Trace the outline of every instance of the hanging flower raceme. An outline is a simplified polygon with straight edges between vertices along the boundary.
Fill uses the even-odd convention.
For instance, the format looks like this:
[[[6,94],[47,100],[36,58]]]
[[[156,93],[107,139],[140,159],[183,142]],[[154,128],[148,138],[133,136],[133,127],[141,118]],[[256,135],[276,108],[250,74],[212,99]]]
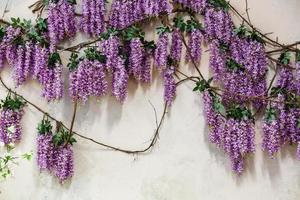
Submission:
[[[84,102],[86,102],[90,96],[98,97],[106,94],[108,86],[106,79],[105,66],[104,61],[105,63],[105,56],[104,56],[93,48],[88,48],[85,52],[85,57],[79,58],[77,54],[72,54],[69,65],[70,72],[69,79],[69,91],[70,95],[73,100],[78,99]]]
[[[48,10],[48,28],[50,41],[51,45],[56,45],[61,41],[66,38],[70,38],[75,36],[77,29],[76,31],[76,26],[75,9],[73,3],[70,2],[72,1],[62,0],[56,1],[50,0]]]
[[[231,161],[232,169],[235,173],[241,174],[244,169],[244,157],[249,153],[253,153],[255,150],[255,141],[254,120],[249,109],[237,105],[230,107],[226,108],[224,107],[220,98],[214,95],[212,91],[206,88],[204,82],[200,82],[195,89],[200,90],[200,89],[204,90],[203,94],[204,108],[207,122],[210,129],[210,141],[215,144],[219,147],[223,149],[229,156]]]
[[[231,18],[229,14],[226,10],[222,9],[220,9],[210,8],[206,10],[205,15],[205,22],[204,20],[205,26],[205,30],[207,35],[210,39],[214,39],[215,38],[225,42],[230,42],[231,39],[233,35],[233,23]]]
[[[120,40],[117,36],[109,36],[100,42],[100,48],[103,53],[106,57],[106,69],[111,72],[116,67],[119,54]],[[115,30],[111,30],[112,32]]]
[[[118,57],[117,63],[116,67],[113,72],[112,85],[112,95],[116,97],[116,99],[122,103],[123,102],[124,102],[127,96],[128,82],[129,76],[124,64],[124,60],[120,57]]]
[[[82,3],[82,9],[81,24],[81,28],[83,32],[89,35],[94,37],[99,36],[104,31],[105,27],[105,0],[84,0]]]
[[[169,106],[171,106],[175,98],[176,94],[176,83],[174,75],[175,73],[175,67],[171,65],[170,65],[165,69],[164,69],[162,73],[164,82],[164,97],[165,103]]]
[[[20,142],[22,135],[21,120],[24,113],[23,106],[24,108],[25,103],[23,100],[16,96],[11,97],[13,96],[10,92],[4,101],[3,99],[1,106],[0,127],[0,141],[4,143],[5,145],[9,145],[11,143],[16,143]]]
[[[54,144],[52,140],[53,139],[52,126],[49,120],[44,118],[39,124],[37,130],[38,130],[37,143],[37,164],[40,170],[52,170],[52,168],[54,164],[54,157],[53,159],[54,153]]]
[[[168,52],[168,48],[169,40],[168,36],[170,31],[170,28],[168,27],[160,27],[156,30],[158,30],[159,38],[156,45],[154,61],[155,64],[158,69],[162,69],[166,67],[167,66]]]
[[[63,82],[62,73],[63,67],[60,58],[59,54],[57,52],[53,52],[55,53],[50,54],[48,61],[47,66],[40,66],[39,79],[43,87],[42,92],[42,96],[48,101],[58,100],[62,98],[63,94],[63,87],[64,89]]]
[[[185,29],[185,24],[182,18],[180,17],[174,19],[174,25],[175,27],[173,31],[172,32],[172,37],[170,55],[171,57],[174,61],[179,62],[181,59],[182,50],[183,46],[183,38],[182,31],[186,30]]]
[[[189,35],[188,48],[186,56],[186,60],[188,61],[192,61],[196,64],[199,64],[201,59],[201,53],[202,49],[201,48],[201,44],[203,39],[203,35],[201,31],[202,27],[201,24],[199,24],[193,20],[189,20],[187,24],[187,30]]]
[[[13,66],[16,59],[16,46],[12,43],[14,39],[15,39],[20,36],[21,32],[21,28],[19,27],[8,26],[6,29],[5,31],[3,27],[0,31],[0,33],[2,29],[3,37],[1,42],[1,37],[0,40],[0,49],[2,58],[2,62],[4,65],[4,57],[7,60],[9,65]],[[3,65],[2,66],[3,68]]]
[[[214,73],[214,79],[218,81],[224,88],[224,91],[222,100],[227,104],[234,102],[239,104],[247,102],[252,102],[255,109],[259,110],[267,104],[263,99],[267,94],[267,83],[266,79],[267,69],[267,59],[263,43],[261,43],[258,36],[254,37],[254,33],[250,32],[242,26],[235,30],[236,35],[232,36],[232,41],[228,44],[214,39],[210,45],[211,56],[210,54],[210,66]]]
[[[54,145],[53,162],[53,171],[54,175],[58,178],[61,183],[69,179],[73,176],[74,172],[74,166],[73,149],[73,145],[76,141],[74,137],[69,132],[62,128],[60,128],[60,130],[56,133],[54,135],[52,140]]]
[[[168,0],[135,0],[137,1],[114,0],[111,7],[109,21],[109,25],[112,27],[119,29],[123,29],[133,24],[146,18],[158,16],[159,14],[166,13],[171,13],[172,9],[171,5]]]
[[[219,98],[215,96],[208,90],[206,90],[203,94],[203,98],[204,108],[206,119],[207,125],[209,126],[210,132],[209,138],[211,142],[215,144],[219,147],[221,147],[223,134],[224,130],[224,125],[226,121],[226,120],[220,113],[225,110],[225,109],[221,103]]]
[[[130,71],[136,80],[141,80],[143,73],[143,65],[145,54],[145,50],[143,46],[143,44],[140,38],[135,38],[130,41],[130,48],[129,61],[129,65]]]
[[[17,50],[17,60],[14,67],[14,75],[13,75],[16,85],[19,86],[25,83],[26,79],[27,81],[31,76],[33,69],[32,67],[35,61],[33,60],[35,59],[34,54],[34,48],[35,46],[33,42],[29,41],[28,41],[23,45],[18,45]]]

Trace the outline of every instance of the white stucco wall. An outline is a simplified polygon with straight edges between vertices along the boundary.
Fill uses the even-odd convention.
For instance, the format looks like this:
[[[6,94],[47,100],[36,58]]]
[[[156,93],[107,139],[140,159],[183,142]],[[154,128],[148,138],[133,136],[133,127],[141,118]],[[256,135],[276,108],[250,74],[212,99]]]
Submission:
[[[157,144],[151,152],[143,155],[129,155],[104,149],[84,140],[78,139],[78,143],[74,146],[75,158],[75,174],[72,180],[63,186],[59,184],[57,180],[47,173],[40,173],[37,168],[35,160],[28,162],[22,162],[13,169],[14,176],[0,183],[0,200],[94,200],[98,199],[109,200],[235,200],[241,199],[246,200],[262,199],[271,200],[296,200],[300,198],[300,162],[295,159],[295,148],[286,148],[274,161],[262,153],[260,146],[261,141],[259,132],[257,132],[257,152],[247,162],[247,167],[243,176],[239,177],[231,172],[229,161],[225,154],[209,143],[203,113],[203,107],[200,95],[192,92],[193,84],[187,83],[178,88],[177,98],[169,113],[161,130]],[[79,108],[75,126],[75,130],[85,135],[109,144],[130,149],[138,149],[147,145],[156,125],[153,110],[148,101],[152,102],[160,116],[162,112],[163,100],[162,94],[163,90],[161,81],[156,74],[151,87],[141,87],[130,81],[130,90],[128,100],[122,106],[111,97],[107,96],[99,102],[91,101]],[[300,40],[299,10],[300,6],[300,0],[249,0],[250,13],[252,22],[264,32],[274,32],[273,37],[278,36],[280,41],[289,43]],[[69,99],[65,98],[63,102],[47,104],[40,96],[40,87],[32,82],[20,87],[18,91],[59,119],[67,123],[71,121],[72,108]],[[21,152],[35,151],[36,126],[42,115],[32,108],[28,106],[23,120],[24,134],[22,141],[14,151]],[[5,15],[6,20],[14,16],[29,18],[33,16],[27,7],[36,0],[11,0],[9,6],[10,12]],[[244,11],[244,0],[232,0],[232,4],[240,11]],[[204,52],[201,69],[207,73],[208,52]],[[10,69],[0,74],[12,86]],[[6,0],[0,0],[0,14],[2,14]],[[182,70],[192,74],[192,69],[182,65]],[[3,98],[6,94],[4,89],[0,86],[0,97]],[[64,54],[62,58],[67,59],[70,54]]]

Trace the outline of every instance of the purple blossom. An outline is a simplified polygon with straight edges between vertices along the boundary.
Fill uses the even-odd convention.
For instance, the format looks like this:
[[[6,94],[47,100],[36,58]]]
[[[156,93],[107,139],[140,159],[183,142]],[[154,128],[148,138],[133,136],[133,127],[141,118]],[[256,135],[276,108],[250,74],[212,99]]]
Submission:
[[[6,54],[6,49],[4,48],[0,48],[0,71],[4,66],[4,65]]]
[[[69,79],[69,91],[70,95],[73,100],[78,99],[84,101],[82,102],[86,102],[90,96],[101,96],[106,94],[107,92],[108,85],[106,79],[105,69],[103,65],[98,61],[91,61],[87,59],[85,59],[79,62],[77,69],[74,70],[70,72]]]
[[[148,52],[146,52],[143,58],[142,69],[141,76],[141,80],[146,83],[150,83],[151,79],[151,58],[152,54],[151,56]]]
[[[112,92],[113,96],[115,96],[118,101],[123,102],[124,102],[127,96],[127,92],[128,82],[129,77],[124,65],[124,60],[123,60],[120,58],[118,58],[116,68],[114,69],[112,83]]]
[[[6,145],[12,143],[18,143],[21,139],[22,134],[21,121],[24,112],[22,108],[18,110],[13,110],[4,108],[1,110],[0,127],[0,141],[4,143]]]
[[[163,70],[164,89],[164,99],[167,105],[170,106],[173,102],[175,98],[176,94],[176,82],[174,77],[175,69],[173,66],[171,66]]]
[[[168,33],[164,33],[160,35],[159,38],[157,42],[157,46],[155,50],[155,64],[159,69],[163,68],[167,66],[168,48]]]
[[[54,165],[53,167],[54,173],[61,183],[72,177],[74,173],[74,168],[73,170],[74,165],[73,154],[73,148],[70,144],[65,147],[66,146],[61,146],[56,148],[54,154]]]
[[[100,44],[100,48],[102,52],[103,52],[107,59],[106,62],[106,67],[108,71],[114,71],[112,70],[116,67],[118,58],[120,42],[119,38],[115,36],[113,36],[106,40],[101,43]]]
[[[98,36],[104,31],[105,27],[105,4],[104,0],[84,0],[82,4],[82,10],[81,25],[81,29],[86,33],[92,36]]]
[[[219,113],[215,111],[214,106],[214,101],[213,97],[210,93],[209,91],[205,91],[203,94],[204,112],[205,110],[206,121],[210,129],[210,133],[209,138],[211,142],[215,144],[219,147],[221,146],[222,140],[221,142],[223,132],[224,130],[224,124],[225,120]]]
[[[62,98],[63,94],[63,89],[62,70],[63,66],[59,63],[56,63],[55,66],[48,66],[43,73],[43,79],[42,86],[43,84],[42,96],[48,101],[58,100]]]
[[[53,166],[54,162],[53,156],[54,150],[54,145],[52,141],[52,133],[48,133],[46,134],[39,134],[37,138],[37,163],[40,170],[51,170]]]
[[[187,52],[186,56],[186,60],[188,61],[192,60],[197,64],[201,63],[200,62],[201,56],[201,45],[203,36],[202,35],[201,31],[199,29],[195,29],[190,32],[189,35],[188,47],[190,55]]]
[[[226,42],[230,42],[231,38],[233,35],[233,23],[229,14],[229,13],[223,10],[217,10],[213,8],[210,8],[206,10],[205,15],[205,23],[204,21],[205,26],[205,30],[208,36],[212,39],[218,39]]]
[[[141,38],[135,38],[130,41],[130,54],[129,59],[130,71],[133,75],[136,80],[141,80],[142,76],[143,68],[143,60],[145,55],[145,51],[143,47],[143,45],[140,39]]]
[[[222,143],[224,150],[229,156],[232,164],[232,168],[236,173],[240,174],[243,172],[244,168],[244,158],[242,157],[248,153],[253,153],[255,150],[255,137],[254,124],[252,120],[238,120],[230,118],[231,119],[227,119],[225,131],[223,132]]]
[[[48,12],[48,28],[50,41],[51,45],[55,45],[59,43],[61,41],[66,38],[74,37],[76,33],[76,25],[75,10],[74,6],[69,3],[65,0],[61,0],[57,3],[49,3]]]
[[[21,85],[25,82],[26,78],[25,74],[27,74],[30,72],[26,72],[24,71],[25,67],[25,53],[26,51],[24,46],[20,45],[19,45],[17,49],[17,58],[15,63],[13,75],[15,82],[15,83],[17,86]]]
[[[183,46],[182,37],[181,33],[179,29],[175,29],[174,31],[173,29],[172,36],[171,50],[170,54],[172,59],[179,62],[181,59],[182,48]]]

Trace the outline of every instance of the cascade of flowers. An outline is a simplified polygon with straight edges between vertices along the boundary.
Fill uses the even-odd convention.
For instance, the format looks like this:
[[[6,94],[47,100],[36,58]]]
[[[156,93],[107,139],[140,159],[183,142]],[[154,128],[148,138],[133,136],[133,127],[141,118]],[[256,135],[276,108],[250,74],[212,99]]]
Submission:
[[[213,75],[207,81],[200,72],[194,91],[202,92],[206,120],[210,130],[209,139],[229,157],[233,171],[240,175],[244,170],[246,157],[255,151],[255,114],[265,111],[262,147],[272,158],[286,144],[298,144],[297,153],[300,160],[300,108],[299,104],[300,86],[300,54],[296,54],[296,63],[294,68],[289,51],[284,52],[278,60],[278,79],[270,94],[267,86],[268,60],[264,41],[256,31],[243,25],[235,26],[230,15],[228,2],[221,0],[173,0],[114,0],[108,12],[105,0],[82,0],[81,14],[75,14],[76,0],[51,0],[43,2],[47,8],[47,19],[37,18],[34,26],[30,20],[12,19],[12,23],[5,27],[0,27],[0,70],[4,67],[6,61],[12,68],[15,85],[20,87],[31,79],[36,80],[42,87],[42,96],[48,101],[60,100],[64,94],[63,66],[59,54],[66,50],[59,46],[60,42],[74,38],[78,29],[95,40],[78,46],[72,50],[68,65],[69,72],[68,93],[73,102],[80,101],[84,104],[91,97],[100,97],[109,93],[122,103],[126,100],[128,92],[128,82],[132,77],[137,84],[152,83],[152,63],[159,72],[164,84],[164,100],[168,108],[172,105],[176,96],[176,78],[181,72],[179,67],[185,51],[185,61],[198,67],[201,62],[203,43],[209,47],[209,68]],[[72,145],[75,141],[72,134],[60,127],[53,133],[50,121],[44,118],[38,127],[37,152],[38,168],[50,171],[62,182],[73,176],[73,152]],[[24,101],[16,97],[12,98],[11,94],[1,103],[0,140],[6,144],[19,142],[21,135],[20,121],[23,114]],[[164,24],[157,28],[158,41],[147,41],[141,23],[148,23],[147,19],[158,19]],[[174,12],[173,23],[168,24],[166,18]],[[203,25],[197,18],[198,14],[203,16]],[[183,13],[189,14],[189,19],[184,18]],[[176,13],[177,8],[181,13]]]
[[[80,26],[82,31],[87,34],[94,37],[99,36],[103,31],[104,33],[105,25],[105,0],[83,0],[82,5],[82,11],[81,24]]]
[[[294,74],[292,69],[287,68],[283,68],[279,70],[279,77],[275,86],[271,89],[271,94],[274,99],[274,101],[269,104],[267,110],[265,114],[263,128],[263,140],[262,147],[272,158],[281,149],[284,144],[294,144],[298,145],[297,152],[298,159],[300,156],[299,152],[300,132],[299,120],[300,116],[300,108],[298,103],[299,87],[299,65],[298,61],[299,58],[297,54],[296,71]],[[281,63],[287,65],[291,66],[290,62],[291,56],[287,51],[281,55],[279,59]]]
[[[6,145],[14,144],[20,142],[20,141],[22,137],[22,132],[21,121],[24,113],[24,109],[25,103],[22,99],[16,96],[9,93],[7,97],[3,100],[1,102],[0,106],[1,110],[0,123],[0,141],[4,143]]]
[[[170,2],[167,0],[138,0],[134,1],[118,0],[114,0],[111,7],[110,11],[109,20],[109,25],[112,27],[119,29],[123,29],[129,27],[129,26],[146,18],[155,17],[161,14],[166,14],[171,13],[172,9]]]
[[[106,80],[105,63],[105,57],[99,52],[94,48],[88,48],[85,52],[85,56],[79,58],[78,55],[73,53],[70,59],[69,68],[70,72],[69,77],[69,92],[70,96],[74,101],[78,99],[84,102],[86,102],[90,96],[96,96],[96,97],[104,95],[107,93],[108,84]]]
[[[72,145],[77,141],[73,137],[69,137],[69,133],[61,127],[58,128],[57,132],[53,135],[51,122],[45,117],[39,124],[37,130],[38,130],[37,143],[37,163],[40,170],[45,170],[53,173],[58,179],[62,183],[71,177],[72,177],[74,172],[73,167],[74,163],[73,158],[73,149]]]
[[[51,0],[49,1],[48,10],[48,16],[47,20],[48,26],[48,32],[50,43],[54,46],[64,39],[67,38],[71,38],[75,36],[77,30],[76,26],[75,9],[74,4],[77,2],[70,0]]]

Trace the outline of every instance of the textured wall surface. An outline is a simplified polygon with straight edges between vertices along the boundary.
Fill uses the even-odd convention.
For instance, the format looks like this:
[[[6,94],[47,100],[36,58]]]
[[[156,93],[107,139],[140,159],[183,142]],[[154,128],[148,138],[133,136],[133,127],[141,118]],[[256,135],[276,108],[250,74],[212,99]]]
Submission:
[[[109,200],[214,200],[236,200],[240,199],[247,200],[259,199],[278,200],[295,200],[300,198],[300,162],[295,159],[295,148],[285,148],[277,158],[272,160],[262,153],[260,146],[261,141],[260,137],[261,133],[257,131],[257,153],[247,160],[247,167],[243,176],[239,177],[231,172],[229,161],[226,156],[208,141],[201,99],[199,95],[192,92],[193,84],[187,83],[179,87],[176,101],[169,112],[162,128],[158,142],[152,151],[143,155],[129,155],[104,149],[96,145],[80,139],[74,147],[75,157],[75,174],[72,180],[64,185],[60,185],[56,179],[46,173],[40,173],[37,168],[35,160],[28,162],[23,161],[13,169],[14,176],[6,181],[0,183],[0,200],[94,200],[98,199]],[[163,93],[161,78],[155,73],[151,87],[138,85],[130,81],[130,90],[128,99],[123,106],[109,96],[105,97],[99,102],[92,100],[79,108],[75,126],[75,130],[83,134],[112,145],[130,149],[138,149],[147,146],[155,128],[155,118],[153,110],[149,103],[151,101],[160,116],[162,112]],[[278,37],[280,41],[287,43],[300,40],[299,12],[300,0],[250,0],[249,4],[252,23],[264,32],[273,32],[272,38]],[[71,122],[72,108],[69,98],[64,98],[63,102],[47,104],[40,96],[40,87],[34,83],[28,83],[17,90],[29,99],[42,107],[57,118],[67,123]],[[21,152],[35,151],[36,126],[42,115],[32,108],[28,106],[23,120],[24,134],[22,141],[14,151]],[[27,7],[35,0],[11,0],[9,6],[10,12],[5,15],[6,20],[14,16],[29,18],[35,18]],[[242,13],[245,8],[244,0],[232,0],[232,4]],[[11,72],[8,67],[1,75],[12,87]],[[207,73],[208,52],[204,52],[201,69]],[[182,65],[181,69],[189,73],[194,73],[191,67]],[[0,14],[2,15],[6,0],[0,0]],[[0,97],[3,98],[6,94],[4,89],[0,86]],[[72,43],[79,43],[83,38],[79,38]],[[70,54],[64,54],[62,59],[67,59]],[[155,37],[153,32],[146,37]]]

